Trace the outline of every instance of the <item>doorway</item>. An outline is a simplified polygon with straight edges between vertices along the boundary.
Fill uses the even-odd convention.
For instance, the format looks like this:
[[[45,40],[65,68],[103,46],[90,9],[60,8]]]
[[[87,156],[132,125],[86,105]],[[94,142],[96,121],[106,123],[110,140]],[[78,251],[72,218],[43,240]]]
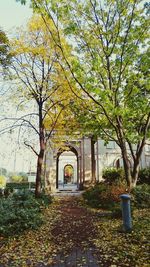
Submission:
[[[57,188],[60,189],[77,189],[78,179],[78,161],[77,156],[74,151],[69,150],[68,151],[64,151],[58,155],[57,164]]]
[[[73,184],[74,178],[73,180],[74,176],[74,169],[72,165],[68,164],[64,167],[64,184]]]

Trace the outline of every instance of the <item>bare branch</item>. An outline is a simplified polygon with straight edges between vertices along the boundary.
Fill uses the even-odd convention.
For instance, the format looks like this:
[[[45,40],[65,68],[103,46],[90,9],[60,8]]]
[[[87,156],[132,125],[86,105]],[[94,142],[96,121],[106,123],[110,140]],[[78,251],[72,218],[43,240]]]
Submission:
[[[32,145],[26,143],[26,141],[24,141],[24,144],[32,150],[35,154],[37,157],[39,155],[33,147],[34,146],[30,146]]]

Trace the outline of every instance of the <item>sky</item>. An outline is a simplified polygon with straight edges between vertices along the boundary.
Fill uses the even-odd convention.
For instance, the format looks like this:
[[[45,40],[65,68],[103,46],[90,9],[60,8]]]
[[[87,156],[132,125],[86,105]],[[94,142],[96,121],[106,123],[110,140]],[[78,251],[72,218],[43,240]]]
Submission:
[[[35,158],[33,154],[28,152],[24,147],[20,148],[17,147],[12,134],[11,136],[3,135],[4,136],[0,136],[0,168],[2,167],[7,169],[9,171],[29,171],[30,169],[34,171],[35,169]],[[32,15],[32,9],[29,8],[29,3],[25,6],[20,4],[20,3],[15,0],[0,0],[0,28],[6,32],[8,36],[12,36],[13,33],[15,33],[15,28],[20,27],[24,27],[26,24],[28,20]],[[2,91],[4,87],[4,83],[2,81],[0,84],[0,105],[4,105],[2,106],[0,108],[0,112],[4,114],[6,117],[12,111],[11,107],[7,107],[7,99],[5,104],[3,99],[2,92]]]
[[[20,2],[16,2],[16,0],[0,0],[0,27],[2,27],[2,29],[8,33],[10,33],[15,30],[14,29],[15,27],[19,27],[26,24],[27,20],[31,17],[32,13],[32,9],[29,8],[29,3],[25,5],[21,5]]]

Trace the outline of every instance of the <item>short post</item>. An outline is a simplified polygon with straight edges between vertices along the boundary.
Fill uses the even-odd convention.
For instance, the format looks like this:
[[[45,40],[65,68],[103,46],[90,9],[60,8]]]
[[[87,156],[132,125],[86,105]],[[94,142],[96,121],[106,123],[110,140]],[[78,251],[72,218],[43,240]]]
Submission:
[[[131,212],[130,199],[131,198],[130,195],[126,194],[122,194],[121,196],[120,194],[120,197],[122,201],[121,200],[122,211],[123,225],[124,229],[126,232],[130,232],[132,228]]]

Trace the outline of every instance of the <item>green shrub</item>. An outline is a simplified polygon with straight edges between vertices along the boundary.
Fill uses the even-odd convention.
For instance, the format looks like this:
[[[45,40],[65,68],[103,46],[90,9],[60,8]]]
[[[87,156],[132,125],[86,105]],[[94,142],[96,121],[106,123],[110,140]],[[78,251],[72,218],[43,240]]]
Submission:
[[[14,193],[12,197],[12,201],[17,202],[18,207],[24,208],[28,208],[30,209],[34,208],[39,211],[40,211],[40,204],[38,200],[38,199],[35,198],[34,193],[28,190],[19,190],[18,192]]]
[[[121,168],[118,169],[114,168],[108,168],[103,170],[103,174],[102,176],[106,183],[110,184],[110,185],[114,183],[119,183],[117,182],[124,181],[125,179],[124,170]]]
[[[21,190],[26,189],[30,189],[28,188],[32,189],[35,189],[35,184],[33,181],[32,183],[26,182],[19,183],[15,182],[14,183],[12,182],[8,183],[6,185],[7,190],[8,189],[14,189],[12,190],[17,189]]]
[[[29,183],[17,183],[13,182],[15,183],[10,182],[12,183],[7,183],[6,186],[7,189],[28,189],[29,187]]]
[[[23,177],[19,175],[13,175],[12,174],[11,179],[13,182],[18,182],[18,183],[23,181]]]
[[[29,191],[25,190],[23,191],[17,191],[19,192],[13,194],[13,196],[6,198],[1,198],[0,201],[0,235],[6,236],[10,236],[18,234],[21,234],[24,230],[29,229],[36,229],[41,225],[43,221],[43,217],[41,212],[42,210],[43,205],[48,205],[48,197],[43,195],[39,200],[35,198],[33,193]],[[49,196],[49,204],[51,199]]]
[[[36,183],[34,182],[32,182],[29,184],[31,189],[35,189],[36,185]]]
[[[149,168],[145,168],[140,170],[139,173],[138,184],[149,184],[150,186],[150,166]]]
[[[115,207],[117,203],[120,203],[120,195],[126,192],[126,188],[125,185],[120,185],[122,184],[116,185],[109,185],[104,183],[100,183],[88,189],[88,190],[83,193],[83,198],[86,200],[87,204],[91,206],[91,207],[98,208],[110,209],[111,210]]]
[[[51,196],[46,194],[43,192],[42,192],[37,200],[38,200],[39,203],[44,206],[47,206],[52,203],[52,197]]]
[[[4,196],[7,197],[13,194],[14,190],[13,188],[7,188],[7,186],[4,190]]]
[[[2,175],[0,175],[0,188],[4,188],[6,185],[6,177]]]
[[[24,190],[20,189],[18,191],[13,194],[13,200],[18,201],[27,201],[29,199],[33,199],[33,195],[34,196],[32,192],[28,190],[22,189]]]
[[[0,189],[0,197],[3,197],[4,195],[4,191],[1,187]]]
[[[132,192],[133,198],[133,203],[134,207],[139,208],[149,208],[150,206],[150,185],[144,184],[142,185],[138,185],[134,188]]]
[[[28,180],[28,176],[27,173],[23,172],[19,172],[18,175],[22,177],[22,181],[25,182],[29,181]]]
[[[38,203],[39,206],[47,206],[52,203],[52,197],[50,195],[46,195],[43,191],[39,196],[39,197],[35,199],[34,194],[35,193],[29,190],[19,190],[19,191],[13,194],[13,198],[16,202],[17,200],[19,204],[25,207],[27,207],[28,204],[28,208],[33,207]]]
[[[106,191],[107,189],[106,185],[102,183],[96,185],[95,186],[88,189],[83,194],[83,198],[86,200],[87,204],[91,206],[92,207],[97,207],[97,208],[101,206],[101,193]]]

